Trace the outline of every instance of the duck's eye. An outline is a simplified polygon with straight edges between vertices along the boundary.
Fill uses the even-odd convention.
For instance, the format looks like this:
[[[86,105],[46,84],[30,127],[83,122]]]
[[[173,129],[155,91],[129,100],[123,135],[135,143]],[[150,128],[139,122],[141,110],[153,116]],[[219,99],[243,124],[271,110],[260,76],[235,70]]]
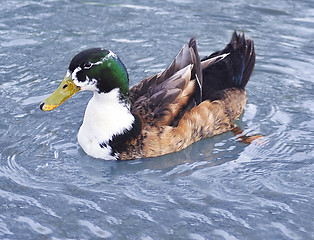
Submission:
[[[89,62],[88,62],[84,64],[83,68],[86,69],[90,69],[92,66],[93,65]]]

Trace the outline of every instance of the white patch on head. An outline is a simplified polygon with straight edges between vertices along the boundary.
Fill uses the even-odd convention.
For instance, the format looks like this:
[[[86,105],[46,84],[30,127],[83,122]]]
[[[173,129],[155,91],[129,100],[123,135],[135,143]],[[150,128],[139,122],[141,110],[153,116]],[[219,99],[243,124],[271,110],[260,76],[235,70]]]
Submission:
[[[72,73],[72,78],[73,82],[76,86],[81,88],[81,90],[85,90],[96,91],[98,90],[96,86],[97,82],[97,80],[93,78],[91,79],[86,75],[85,81],[79,81],[77,77],[77,73],[81,71],[82,69],[81,67],[76,67]],[[71,73],[68,69],[67,73],[67,77],[69,75],[71,75]]]
[[[117,159],[120,155],[111,156],[111,147],[109,146],[109,142],[113,137],[114,135],[121,134],[126,130],[130,130],[134,121],[134,116],[130,112],[128,106],[120,102],[119,97],[119,89],[114,89],[108,93],[100,93],[94,92],[94,96],[89,102],[86,109],[83,123],[78,134],[78,142],[86,153],[94,157],[108,160]]]
[[[69,78],[71,75],[71,71],[69,70],[67,70],[66,74],[66,78]]]
[[[117,56],[117,55],[111,51],[109,49],[109,52],[106,56],[105,58],[107,59],[111,58],[115,58],[116,60]]]
[[[99,61],[95,63],[91,63],[92,66],[96,66],[102,64],[103,63],[102,59],[101,61]]]
[[[80,87],[81,90],[98,91],[98,89],[96,85],[97,84],[97,80],[93,78],[91,79],[87,76],[86,75],[86,80],[84,82],[80,81],[76,80],[78,79],[73,79],[74,84],[79,87]]]
[[[72,73],[72,79],[73,81],[77,81],[78,83],[77,74],[78,72],[82,70],[82,68],[81,67],[77,67],[77,69],[76,67]]]
[[[72,79],[75,85],[79,87],[81,86],[78,85],[80,81],[77,79],[77,73],[83,69],[81,67],[77,67],[77,69],[76,67],[72,73],[71,72],[69,69],[67,72],[67,77],[69,73],[71,76],[72,74]]]

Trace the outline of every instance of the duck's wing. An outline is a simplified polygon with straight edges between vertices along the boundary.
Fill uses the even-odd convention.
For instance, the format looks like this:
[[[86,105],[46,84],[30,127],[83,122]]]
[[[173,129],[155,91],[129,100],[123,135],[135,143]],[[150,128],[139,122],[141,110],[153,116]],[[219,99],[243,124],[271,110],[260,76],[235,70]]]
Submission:
[[[131,113],[138,115],[144,122],[148,122],[157,126],[173,124],[183,114],[180,112],[188,106],[194,106],[200,102],[201,98],[201,93],[202,77],[200,61],[197,49],[197,45],[195,37],[192,37],[189,43],[184,46],[166,70],[160,74],[157,74],[145,79],[134,86],[130,90],[130,97],[132,105]]]

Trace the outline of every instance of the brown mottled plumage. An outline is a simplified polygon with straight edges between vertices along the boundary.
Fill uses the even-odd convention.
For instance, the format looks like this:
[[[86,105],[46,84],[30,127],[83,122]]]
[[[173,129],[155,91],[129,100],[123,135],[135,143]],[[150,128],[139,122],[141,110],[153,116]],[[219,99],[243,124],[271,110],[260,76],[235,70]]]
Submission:
[[[198,140],[216,135],[231,130],[234,126],[233,122],[240,116],[246,103],[246,93],[244,88],[250,77],[255,63],[255,52],[252,40],[245,40],[244,34],[240,35],[234,32],[231,41],[226,48],[207,57],[200,61],[195,38],[191,39],[189,44],[184,46],[172,63],[163,73],[152,76],[140,82],[130,89],[131,112],[140,119],[142,128],[139,135],[125,143],[125,147],[120,154],[120,160],[149,157],[154,157],[182,150]]]

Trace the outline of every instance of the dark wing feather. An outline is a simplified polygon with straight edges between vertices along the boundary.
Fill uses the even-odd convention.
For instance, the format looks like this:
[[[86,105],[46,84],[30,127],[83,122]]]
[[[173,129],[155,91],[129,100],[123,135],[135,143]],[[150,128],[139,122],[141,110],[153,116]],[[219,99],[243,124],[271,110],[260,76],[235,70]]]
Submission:
[[[190,39],[189,46],[192,50],[193,48],[193,53],[195,53],[191,55],[194,57],[193,61],[195,65],[194,66],[192,72],[192,76],[195,76],[198,86],[195,90],[195,94],[194,99],[196,100],[197,106],[202,100],[202,90],[203,80],[200,57],[198,51],[197,42],[195,37],[193,37]]]
[[[195,84],[194,86],[195,81],[191,81],[191,74],[192,66],[191,64],[177,72],[172,76],[164,81],[148,89],[146,93],[137,98],[132,105],[132,109],[131,110],[134,115],[138,115],[144,122],[150,122],[156,126],[167,125],[171,125],[174,121],[179,112],[186,106],[191,99],[194,101],[192,97],[194,94]]]
[[[141,117],[146,122],[148,121],[155,125],[172,124],[178,117],[179,112],[192,102],[200,102],[201,90],[195,83],[196,74],[200,76],[196,77],[201,80],[202,79],[200,62],[197,50],[196,38],[192,37],[188,45],[184,45],[181,50],[166,70],[160,74],[157,74],[145,79],[134,86],[129,90],[132,107],[131,112]],[[199,92],[194,93],[196,88]]]

